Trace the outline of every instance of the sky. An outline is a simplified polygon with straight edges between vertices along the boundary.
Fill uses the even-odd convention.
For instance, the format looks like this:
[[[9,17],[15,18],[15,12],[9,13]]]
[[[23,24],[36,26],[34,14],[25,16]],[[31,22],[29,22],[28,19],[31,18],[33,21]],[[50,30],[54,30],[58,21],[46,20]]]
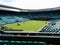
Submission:
[[[49,8],[60,7],[60,0],[0,0],[0,4],[8,5],[11,6],[20,8],[25,9],[40,9]]]

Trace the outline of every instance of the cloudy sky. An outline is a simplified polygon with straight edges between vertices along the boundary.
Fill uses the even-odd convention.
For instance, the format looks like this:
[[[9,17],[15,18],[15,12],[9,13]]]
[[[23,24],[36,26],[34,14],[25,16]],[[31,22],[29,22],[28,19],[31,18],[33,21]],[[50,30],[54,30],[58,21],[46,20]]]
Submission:
[[[9,5],[15,7],[26,9],[41,9],[46,8],[59,7],[60,5],[60,0],[0,0],[0,4]]]

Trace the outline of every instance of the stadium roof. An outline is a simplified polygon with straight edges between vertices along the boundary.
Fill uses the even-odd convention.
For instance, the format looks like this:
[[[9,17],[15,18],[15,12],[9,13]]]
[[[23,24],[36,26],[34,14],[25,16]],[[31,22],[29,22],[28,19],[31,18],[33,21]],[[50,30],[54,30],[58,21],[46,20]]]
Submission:
[[[36,12],[47,11],[53,11],[60,10],[60,7],[51,8],[41,9],[36,9],[38,10],[32,9],[24,9],[13,7],[4,5],[0,5],[0,10],[5,10],[12,11],[23,12]]]
[[[20,9],[15,7],[8,6],[4,5],[0,5],[0,10],[3,10],[14,11],[20,12]]]

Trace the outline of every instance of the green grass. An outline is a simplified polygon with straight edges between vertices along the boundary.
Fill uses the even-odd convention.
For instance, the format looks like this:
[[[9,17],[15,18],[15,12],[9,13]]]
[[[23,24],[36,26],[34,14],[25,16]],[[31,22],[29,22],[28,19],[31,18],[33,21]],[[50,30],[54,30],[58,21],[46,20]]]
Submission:
[[[37,30],[45,25],[47,21],[42,21],[30,20],[31,21],[20,22],[9,24],[4,25],[4,26],[14,30],[18,30],[23,29],[25,31],[37,31]]]

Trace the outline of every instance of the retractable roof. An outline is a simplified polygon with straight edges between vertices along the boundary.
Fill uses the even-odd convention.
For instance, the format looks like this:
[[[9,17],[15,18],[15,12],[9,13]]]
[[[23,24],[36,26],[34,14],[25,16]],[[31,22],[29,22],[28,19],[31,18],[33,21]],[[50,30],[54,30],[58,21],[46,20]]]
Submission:
[[[41,9],[36,9],[38,10],[32,9],[25,9],[14,7],[4,5],[0,5],[0,10],[5,10],[12,11],[23,12],[36,12],[47,11],[53,11],[60,10],[60,7],[51,8]]]
[[[4,5],[0,5],[0,10],[12,11],[20,12],[21,9],[14,7]]]

